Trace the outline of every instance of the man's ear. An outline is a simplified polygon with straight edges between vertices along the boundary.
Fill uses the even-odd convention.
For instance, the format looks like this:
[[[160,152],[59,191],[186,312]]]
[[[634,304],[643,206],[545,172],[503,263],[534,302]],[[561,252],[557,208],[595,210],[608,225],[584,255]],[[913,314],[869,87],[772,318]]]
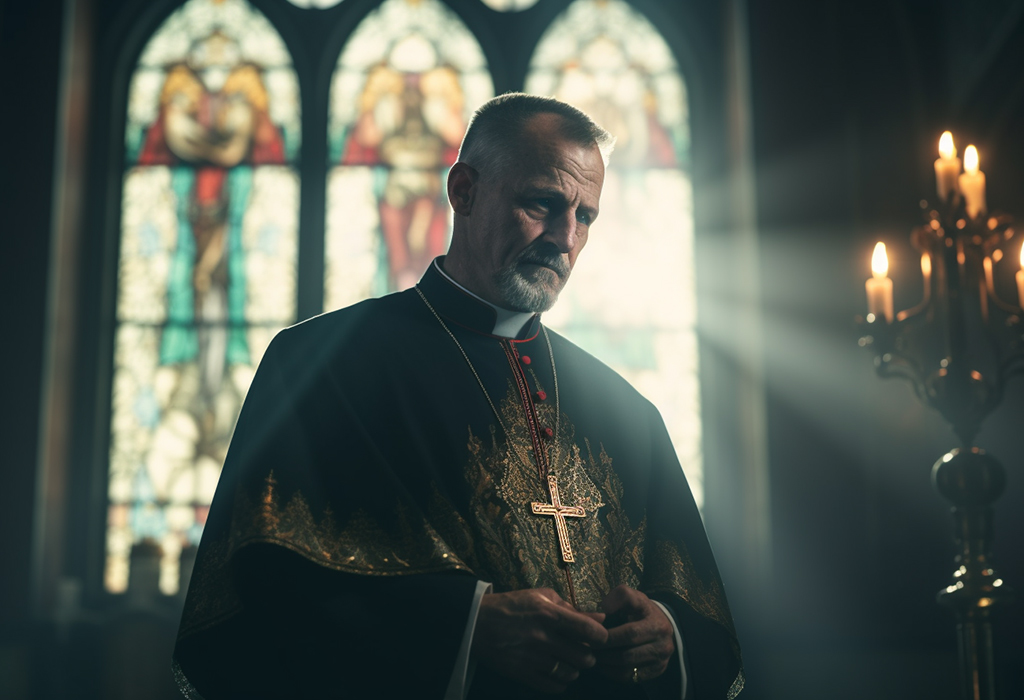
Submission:
[[[479,173],[474,168],[463,162],[457,162],[450,169],[447,180],[447,192],[449,201],[455,213],[462,216],[470,216],[476,192],[476,186],[479,180]]]

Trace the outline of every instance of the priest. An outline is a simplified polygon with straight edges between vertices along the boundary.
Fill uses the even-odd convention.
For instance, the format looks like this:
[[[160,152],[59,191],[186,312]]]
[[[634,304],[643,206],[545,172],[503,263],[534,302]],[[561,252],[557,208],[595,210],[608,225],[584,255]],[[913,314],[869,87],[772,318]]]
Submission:
[[[175,650],[175,670],[182,690],[191,697],[517,699],[554,695],[575,698],[733,698],[744,686],[739,649],[724,592],[700,518],[659,412],[616,373],[542,324],[540,313],[551,307],[569,276],[597,215],[611,137],[582,112],[554,99],[511,93],[487,102],[475,115],[446,184],[455,222],[449,253],[434,260],[416,287],[312,319],[279,333],[265,354],[242,409],[198,553]]]

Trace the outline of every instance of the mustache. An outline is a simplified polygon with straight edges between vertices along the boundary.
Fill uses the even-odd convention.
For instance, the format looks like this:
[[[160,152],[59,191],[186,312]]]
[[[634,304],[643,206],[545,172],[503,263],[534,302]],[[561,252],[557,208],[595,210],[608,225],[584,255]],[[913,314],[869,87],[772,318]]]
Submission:
[[[520,255],[517,264],[533,264],[547,267],[555,271],[562,279],[569,275],[569,267],[558,248],[552,243],[546,242],[539,245],[527,247]]]

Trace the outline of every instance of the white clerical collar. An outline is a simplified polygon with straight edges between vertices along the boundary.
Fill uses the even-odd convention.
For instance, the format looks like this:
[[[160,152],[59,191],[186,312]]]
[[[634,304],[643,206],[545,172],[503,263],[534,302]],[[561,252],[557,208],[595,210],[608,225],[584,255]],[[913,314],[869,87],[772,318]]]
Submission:
[[[489,302],[460,284],[447,274],[435,259],[433,265],[446,280],[467,294],[494,310],[496,314],[496,321],[491,334],[507,338],[516,338],[522,330],[535,314],[531,312],[520,312],[508,310],[497,306]]]

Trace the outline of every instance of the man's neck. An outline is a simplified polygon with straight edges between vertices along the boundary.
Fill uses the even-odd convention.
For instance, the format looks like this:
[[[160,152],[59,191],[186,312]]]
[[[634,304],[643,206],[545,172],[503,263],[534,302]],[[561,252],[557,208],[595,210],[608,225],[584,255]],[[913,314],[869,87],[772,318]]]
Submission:
[[[502,308],[484,299],[461,284],[449,275],[436,259],[433,263],[444,278],[464,292],[494,310],[496,314],[496,322],[492,331],[493,335],[509,338],[515,338],[535,314],[531,312],[519,312]]]

